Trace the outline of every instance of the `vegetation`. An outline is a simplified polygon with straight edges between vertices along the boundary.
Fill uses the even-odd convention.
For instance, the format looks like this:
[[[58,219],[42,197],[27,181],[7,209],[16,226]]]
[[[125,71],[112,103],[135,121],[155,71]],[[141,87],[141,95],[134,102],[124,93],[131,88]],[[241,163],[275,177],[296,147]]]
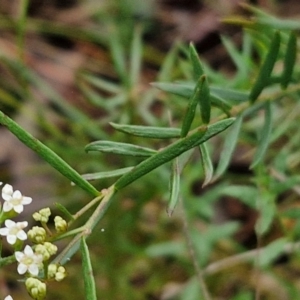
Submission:
[[[27,271],[26,288],[33,299],[68,299],[75,296],[79,299],[230,299],[238,300],[263,299],[299,299],[298,279],[300,212],[297,202],[299,195],[299,141],[298,121],[300,110],[298,99],[300,92],[296,32],[300,27],[300,22],[279,19],[251,6],[244,6],[252,18],[236,17],[227,18],[224,22],[243,28],[240,48],[229,37],[223,36],[222,42],[233,63],[230,74],[212,68],[200,58],[194,45],[177,42],[162,61],[159,51],[155,53],[156,62],[151,56],[153,49],[142,41],[148,25],[141,21],[118,26],[117,20],[100,14],[95,15],[95,22],[104,19],[108,34],[102,36],[91,29],[83,29],[78,32],[78,38],[109,49],[115,72],[111,78],[105,78],[92,69],[79,71],[76,78],[79,92],[86,105],[84,110],[64,98],[29,66],[24,57],[24,37],[26,31],[49,31],[71,37],[71,29],[66,26],[59,29],[26,18],[27,1],[22,1],[23,5],[19,19],[15,24],[6,18],[1,26],[17,29],[19,56],[17,61],[4,55],[0,56],[1,67],[9,74],[0,84],[1,107],[0,123],[61,175],[56,176],[59,183],[53,185],[57,199],[51,209],[56,218],[49,218],[48,210],[42,210],[32,216],[46,232],[41,240],[37,240],[38,233],[27,234],[35,251],[42,245],[58,245],[58,253],[51,248],[38,273]],[[9,268],[14,279],[18,276],[11,264],[22,259],[23,244],[8,242],[0,262],[3,268]],[[27,129],[13,120],[18,112],[31,119],[38,129],[39,140],[31,135]],[[144,62],[157,64],[161,67],[152,85],[144,84]],[[33,176],[51,172],[42,162]],[[0,219],[2,223],[12,217],[3,207]],[[2,197],[16,197],[12,190],[2,188]],[[45,104],[38,100],[40,95],[47,100]],[[49,270],[50,265],[55,265],[53,275]],[[38,295],[33,290],[32,286],[40,289]]]

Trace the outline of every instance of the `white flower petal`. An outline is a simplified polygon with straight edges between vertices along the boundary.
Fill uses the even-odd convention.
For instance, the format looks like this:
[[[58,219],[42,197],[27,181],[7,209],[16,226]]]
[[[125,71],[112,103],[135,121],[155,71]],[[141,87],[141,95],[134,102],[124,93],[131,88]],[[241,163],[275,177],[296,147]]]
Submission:
[[[23,241],[27,239],[27,234],[22,230],[18,232],[16,236],[19,240],[23,240]]]
[[[19,205],[14,205],[13,207],[14,211],[20,214],[22,212],[23,212],[24,209],[22,204],[17,204]]]
[[[32,202],[32,198],[31,197],[23,196],[22,203],[24,205],[30,204]]]
[[[13,300],[13,298],[9,295],[5,297],[4,300]]]
[[[25,274],[28,268],[27,265],[26,265],[22,263],[21,262],[18,266],[17,270],[20,275],[21,275]]]
[[[22,199],[22,195],[20,191],[18,190],[17,190],[13,192],[12,197],[16,199],[21,200]]]
[[[5,184],[2,189],[2,195],[4,194],[8,195],[12,195],[13,193],[13,187],[9,184]]]
[[[7,228],[11,228],[15,226],[16,224],[17,223],[9,219],[8,219],[6,220],[5,221],[5,225]]]
[[[7,238],[7,242],[12,245],[14,245],[16,243],[17,237],[14,235],[8,235]]]
[[[34,253],[32,248],[28,245],[26,245],[24,249],[24,254],[28,256],[32,256]]]
[[[13,206],[12,204],[8,202],[4,202],[3,206],[3,210],[4,212],[8,212],[8,211],[12,210]]]
[[[19,262],[23,259],[24,255],[24,253],[19,251],[16,251],[15,254],[16,260]]]
[[[35,264],[30,264],[28,269],[29,273],[30,273],[34,276],[37,276],[39,272],[38,266]]]
[[[0,235],[4,236],[8,235],[9,231],[9,229],[7,228],[1,228],[0,231]]]

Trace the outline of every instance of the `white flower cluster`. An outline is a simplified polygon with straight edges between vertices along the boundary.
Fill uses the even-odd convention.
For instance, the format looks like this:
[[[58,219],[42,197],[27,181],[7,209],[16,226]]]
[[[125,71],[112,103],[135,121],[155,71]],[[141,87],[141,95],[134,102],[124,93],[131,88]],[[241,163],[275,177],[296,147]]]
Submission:
[[[13,217],[21,213],[24,209],[24,205],[28,205],[32,202],[32,198],[30,197],[23,196],[19,190],[14,191],[12,186],[9,184],[5,184],[2,189],[1,195],[4,202],[0,215],[0,221],[2,225],[3,221],[6,227],[0,228],[0,235],[6,237],[8,243],[14,246],[23,241],[27,240],[27,235],[23,229],[27,227],[28,223],[27,221],[19,222],[15,222],[9,218]],[[43,258],[41,254],[36,254],[30,246],[26,245],[24,249],[24,252],[18,251],[15,252],[15,257],[19,264],[17,270],[20,275],[24,274],[28,271],[32,276],[37,276],[39,272]],[[13,298],[9,295],[3,300],[13,300]],[[2,185],[1,181],[0,185]]]
[[[17,270],[20,275],[27,273],[28,276],[25,282],[26,289],[33,299],[44,299],[46,295],[46,285],[45,281],[49,280],[62,281],[66,276],[66,269],[60,265],[50,264],[48,273],[44,279],[44,282],[38,279],[39,272],[43,267],[43,262],[49,261],[49,258],[57,253],[57,246],[46,240],[51,235],[47,223],[51,214],[50,208],[44,208],[33,214],[33,218],[41,223],[43,227],[37,226],[32,227],[27,234],[24,230],[28,225],[28,221],[18,222],[14,222],[11,218],[16,216],[24,211],[24,205],[28,205],[32,202],[32,198],[24,196],[17,190],[14,191],[12,185],[5,184],[2,189],[2,196],[4,203],[0,211],[0,226],[4,223],[5,227],[0,228],[0,236],[4,236],[9,244],[13,246],[15,251],[14,255],[18,264]],[[67,230],[67,222],[62,218],[57,215],[54,219],[56,233],[61,234]],[[19,251],[23,246],[23,242],[27,239],[35,245],[33,247],[26,245],[23,251]],[[9,294],[4,300],[14,300]],[[3,184],[0,181],[0,186]]]

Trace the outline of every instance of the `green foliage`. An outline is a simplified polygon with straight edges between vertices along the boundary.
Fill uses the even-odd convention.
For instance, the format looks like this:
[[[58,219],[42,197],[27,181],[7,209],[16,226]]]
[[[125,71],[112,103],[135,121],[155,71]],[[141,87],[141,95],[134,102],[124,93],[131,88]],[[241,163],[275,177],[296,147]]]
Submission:
[[[64,187],[70,200],[68,204],[57,203],[57,207],[69,220],[69,231],[52,237],[53,242],[61,239],[72,238],[55,259],[55,263],[65,264],[80,250],[82,257],[83,274],[86,299],[95,299],[102,291],[93,274],[104,274],[114,288],[103,290],[104,299],[118,299],[115,295],[122,294],[123,299],[142,299],[147,290],[158,291],[170,281],[185,282],[175,294],[173,299],[209,299],[223,296],[224,286],[234,285],[228,299],[252,299],[252,290],[260,291],[259,283],[255,285],[249,279],[252,275],[248,264],[253,263],[257,274],[265,275],[270,273],[283,278],[274,262],[283,254],[291,255],[300,246],[296,242],[299,235],[299,209],[292,207],[299,194],[299,137],[298,123],[300,107],[297,101],[300,91],[297,63],[297,34],[292,30],[299,29],[299,23],[280,20],[250,6],[244,6],[254,15],[251,20],[231,18],[225,21],[242,26],[244,31],[240,49],[227,37],[222,37],[223,44],[237,70],[232,78],[213,70],[199,58],[194,45],[176,44],[161,63],[161,68],[156,81],[146,89],[140,89],[144,52],[149,51],[143,41],[144,26],[137,24],[129,38],[124,42],[123,33],[129,36],[130,30],[117,27],[112,18],[106,22],[110,32],[105,39],[118,80],[114,82],[86,70],[79,72],[76,80],[83,96],[93,109],[101,110],[104,118],[96,119],[72,105],[22,62],[0,57],[1,63],[16,77],[12,87],[5,81],[0,87],[0,96],[8,107],[15,109],[21,106],[19,98],[29,99],[33,95],[28,87],[32,87],[50,99],[57,109],[48,108],[63,121],[71,134],[68,140],[58,126],[46,118],[46,109],[40,104],[36,105],[41,112],[36,120],[47,137],[39,141],[1,111],[0,122],[27,146],[41,156],[44,161],[94,198],[83,202],[83,194],[76,196],[80,206],[73,199],[76,187]],[[251,229],[258,242],[254,251],[239,237],[243,229],[243,218],[227,216],[223,204],[231,201],[255,217]],[[130,274],[149,278],[143,292],[129,285]],[[232,171],[235,161],[245,159],[248,174],[236,174]],[[291,300],[294,292],[282,279],[281,283]],[[170,261],[174,260],[181,277],[175,277]],[[152,110],[152,105],[158,102],[162,106],[160,114]],[[100,236],[99,222],[109,233]],[[159,206],[159,213],[154,214],[150,204]],[[2,266],[11,263],[11,258],[2,258]],[[90,247],[86,243],[86,237],[91,234]],[[265,299],[271,299],[270,293],[264,292]],[[238,154],[244,146],[247,154]],[[166,208],[168,217],[161,208],[163,204]],[[24,32],[18,31],[21,41]],[[84,144],[87,155],[83,157]],[[66,161],[75,166],[73,170]],[[183,228],[184,237],[178,228]],[[160,275],[157,266],[163,269]],[[200,164],[197,154],[200,150]],[[74,170],[79,169],[83,176]],[[109,123],[112,128],[106,129]]]

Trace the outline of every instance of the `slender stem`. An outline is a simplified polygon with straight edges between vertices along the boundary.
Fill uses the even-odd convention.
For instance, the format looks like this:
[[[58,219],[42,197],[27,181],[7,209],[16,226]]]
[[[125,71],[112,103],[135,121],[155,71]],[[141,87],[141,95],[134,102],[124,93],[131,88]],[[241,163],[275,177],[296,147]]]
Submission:
[[[73,216],[73,220],[70,221],[69,224],[70,225],[81,216],[88,210],[103,198],[104,196],[103,192],[101,190],[101,194],[99,196],[95,198],[86,205],[75,214]]]
[[[192,260],[196,274],[197,277],[201,288],[201,291],[205,300],[210,300],[212,299],[210,295],[206,284],[204,278],[204,274],[202,269],[198,261],[198,259],[196,255],[193,243],[190,233],[190,231],[188,223],[188,219],[182,198],[181,196],[179,200],[181,206],[183,225],[183,230],[186,240],[191,260]]]
[[[64,234],[64,237],[68,236],[68,235],[76,233],[78,230],[78,233],[64,249],[53,261],[55,263],[63,263],[66,261],[78,250],[80,242],[81,237],[89,235],[92,231],[92,230],[98,223],[103,216],[107,209],[110,204],[111,204],[115,190],[114,186],[112,186],[106,190],[102,190],[102,196],[103,198],[85,225],[79,228],[75,229],[71,232]],[[63,238],[61,236],[56,239]],[[99,200],[97,196],[94,200],[98,199]]]

